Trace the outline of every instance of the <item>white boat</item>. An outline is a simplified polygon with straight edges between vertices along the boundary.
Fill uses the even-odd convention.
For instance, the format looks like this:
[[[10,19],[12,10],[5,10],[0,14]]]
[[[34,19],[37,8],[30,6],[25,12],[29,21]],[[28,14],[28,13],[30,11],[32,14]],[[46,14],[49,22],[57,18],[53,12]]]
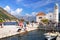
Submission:
[[[46,33],[44,34],[45,36],[45,40],[56,40],[58,33]]]

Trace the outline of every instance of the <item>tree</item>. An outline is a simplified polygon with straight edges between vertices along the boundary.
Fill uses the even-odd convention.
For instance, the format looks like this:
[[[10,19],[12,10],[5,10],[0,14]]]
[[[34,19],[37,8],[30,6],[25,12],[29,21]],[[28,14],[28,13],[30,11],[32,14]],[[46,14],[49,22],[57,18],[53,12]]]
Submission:
[[[2,29],[3,28],[2,23],[3,23],[3,19],[1,17],[0,21],[0,25]]]
[[[3,21],[3,19],[0,19],[0,23],[4,22]]]
[[[47,19],[42,19],[41,21],[44,23],[48,23],[49,20]]]

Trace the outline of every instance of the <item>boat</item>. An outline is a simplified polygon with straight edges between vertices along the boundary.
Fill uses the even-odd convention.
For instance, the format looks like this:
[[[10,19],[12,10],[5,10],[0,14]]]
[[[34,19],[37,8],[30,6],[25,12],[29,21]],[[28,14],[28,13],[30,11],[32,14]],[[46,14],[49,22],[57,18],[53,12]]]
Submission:
[[[43,34],[45,35],[45,40],[56,40],[58,36],[58,33],[47,33]]]

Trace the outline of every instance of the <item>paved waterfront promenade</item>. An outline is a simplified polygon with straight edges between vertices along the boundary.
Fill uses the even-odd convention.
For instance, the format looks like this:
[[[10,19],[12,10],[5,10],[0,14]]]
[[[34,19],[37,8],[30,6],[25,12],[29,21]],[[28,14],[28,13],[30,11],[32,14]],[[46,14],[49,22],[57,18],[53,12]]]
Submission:
[[[0,38],[2,38],[12,36],[18,34],[25,32],[22,28],[22,31],[21,32],[17,32],[18,28],[14,27],[16,28],[10,27],[3,27],[5,28],[0,28]],[[27,28],[27,31],[31,31],[36,29],[38,28],[34,28],[30,27],[31,28]]]
[[[18,34],[19,33],[15,31],[15,27],[14,29],[6,27],[2,28],[0,28],[0,38],[2,38],[14,35]]]
[[[18,34],[20,34],[25,32],[23,28],[20,32],[18,32],[16,31],[20,28],[16,27],[2,27],[4,28],[0,28],[0,38],[3,38],[11,36]],[[36,27],[27,27],[27,29],[25,30],[29,31],[36,30],[38,28]],[[57,37],[57,40],[60,40],[60,32],[58,35],[59,37]]]

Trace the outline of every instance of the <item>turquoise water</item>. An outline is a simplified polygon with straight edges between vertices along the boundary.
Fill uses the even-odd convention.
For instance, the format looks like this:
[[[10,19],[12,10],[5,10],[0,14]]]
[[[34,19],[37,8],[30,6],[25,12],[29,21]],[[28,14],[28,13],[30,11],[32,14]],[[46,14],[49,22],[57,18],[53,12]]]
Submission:
[[[43,34],[46,32],[42,30],[33,30],[35,31],[28,32],[24,34],[21,34],[10,37],[5,38],[1,39],[0,40],[45,40],[45,36]]]

